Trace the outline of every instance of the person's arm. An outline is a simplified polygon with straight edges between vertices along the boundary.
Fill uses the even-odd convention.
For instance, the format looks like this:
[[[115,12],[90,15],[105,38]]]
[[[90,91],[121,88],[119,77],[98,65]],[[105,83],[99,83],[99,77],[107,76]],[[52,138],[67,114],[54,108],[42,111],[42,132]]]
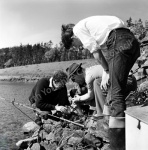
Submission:
[[[55,106],[48,103],[45,103],[47,102],[43,100],[41,96],[41,98],[37,97],[36,100],[37,98],[36,103],[36,107],[43,111],[50,111],[55,109]]]
[[[63,112],[67,112],[67,107],[64,106],[70,106],[70,103],[68,99],[68,95],[66,86],[62,87],[64,88],[59,89],[58,94],[57,92],[58,96],[59,97],[57,97],[59,101],[57,105],[55,107],[56,110],[59,111]]]
[[[79,97],[79,100],[83,102],[84,101],[88,101],[93,99],[94,97],[94,92],[91,90],[87,90],[89,91],[85,94]]]
[[[103,68],[103,72],[101,86],[100,84],[101,89],[107,90],[109,83],[109,69],[108,64],[105,58],[104,59],[104,55],[103,55],[101,50],[99,48],[97,51],[93,52],[93,55],[96,60],[100,63]]]
[[[68,95],[67,88],[65,85],[62,89],[61,88],[58,94],[59,94],[59,101],[60,99],[59,104],[59,105],[64,106],[70,105],[70,103],[68,99]]]
[[[55,108],[55,106],[50,104],[51,103],[47,103],[45,100],[45,97],[47,93],[46,92],[45,90],[47,86],[45,85],[48,84],[49,85],[46,80],[42,79],[38,82],[38,83],[36,87],[35,94],[35,99],[36,107],[40,109],[40,110],[47,111],[54,110]],[[49,93],[49,90],[48,91]]]
[[[109,70],[107,61],[106,60],[103,54],[102,53],[101,49],[96,50],[98,51],[93,52],[93,55],[96,60],[100,63],[104,70],[104,71],[108,71]]]
[[[80,96],[78,95],[77,95],[73,98],[75,102],[80,102],[78,101],[83,102],[88,101],[93,99],[94,97],[93,83],[94,80],[92,78],[88,77],[89,79],[89,80],[86,86],[87,90],[88,91],[84,94]]]
[[[36,107],[43,111],[50,111],[55,109],[55,106],[50,104],[45,101],[44,100],[42,97],[37,97],[36,100]]]
[[[96,41],[96,40],[89,30],[89,28],[87,26],[85,21],[83,22],[80,23],[82,24],[76,24],[74,28],[73,29],[74,35],[77,36],[82,43],[84,48],[88,49],[91,53],[93,53],[94,58],[101,64],[104,69],[104,70],[108,70],[108,65],[101,51],[101,49],[99,41],[100,40]],[[99,38],[101,39],[101,35],[97,35],[99,36],[96,38],[100,39]]]
[[[81,96],[77,95],[75,95],[74,99],[73,97],[73,102],[83,102],[91,100],[94,98],[94,92],[89,90],[87,90],[89,91],[85,94]]]
[[[82,43],[84,47],[84,48],[88,49],[91,53],[93,53],[94,58],[98,61],[99,65],[100,63],[104,69],[104,70],[108,70],[108,65],[101,51],[101,48],[98,43],[90,33],[88,29],[84,27],[86,26],[84,25],[85,26],[80,27],[82,26],[75,26],[73,30],[73,31],[76,37],[77,36],[79,38]]]
[[[31,105],[35,103],[35,95],[34,97],[33,93],[32,91],[29,97],[29,100]]]

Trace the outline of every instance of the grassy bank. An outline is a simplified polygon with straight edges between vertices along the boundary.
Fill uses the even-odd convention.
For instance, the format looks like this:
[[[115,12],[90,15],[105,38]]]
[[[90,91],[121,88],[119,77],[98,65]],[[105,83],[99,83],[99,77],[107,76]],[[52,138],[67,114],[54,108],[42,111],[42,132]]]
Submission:
[[[52,75],[55,70],[61,70],[65,71],[67,67],[68,67],[73,63],[83,63],[83,67],[89,67],[94,65],[98,63],[93,59],[84,59],[82,60],[74,60],[70,61],[56,62],[48,63],[36,64],[23,66],[13,67],[8,68],[0,69],[0,80],[17,81],[35,81],[43,77],[45,77],[51,75]]]
[[[39,79],[43,77],[49,76],[53,74],[53,72],[57,70],[61,70],[65,71],[67,67],[68,67],[73,63],[82,63],[84,68],[92,66],[96,64],[98,64],[95,59],[84,59],[82,60],[74,60],[70,61],[56,62],[48,63],[36,64],[23,66],[13,67],[8,68],[0,69],[0,80],[5,81],[15,81],[35,82]],[[137,64],[135,64],[133,68],[133,69],[137,68]]]

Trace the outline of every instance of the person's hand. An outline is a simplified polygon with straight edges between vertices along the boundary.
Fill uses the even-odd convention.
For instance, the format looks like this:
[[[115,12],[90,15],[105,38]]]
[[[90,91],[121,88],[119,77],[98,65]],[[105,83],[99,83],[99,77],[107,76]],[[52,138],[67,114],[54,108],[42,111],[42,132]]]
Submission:
[[[73,99],[72,99],[74,103],[76,103],[80,102],[80,96],[79,95],[75,95]]]
[[[60,106],[56,105],[55,108],[57,111],[66,112],[67,110],[67,108],[63,106]]]
[[[73,102],[73,98],[72,97],[68,97],[68,99],[71,105]]]
[[[103,72],[101,84],[100,86],[101,88],[102,89],[106,91],[108,89],[109,83],[109,72],[107,72],[103,70]]]

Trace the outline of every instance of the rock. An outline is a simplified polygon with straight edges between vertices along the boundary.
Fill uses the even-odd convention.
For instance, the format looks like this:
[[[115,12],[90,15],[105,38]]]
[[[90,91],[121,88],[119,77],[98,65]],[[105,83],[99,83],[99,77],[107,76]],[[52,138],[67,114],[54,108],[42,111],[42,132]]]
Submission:
[[[87,120],[86,120],[85,124],[86,128],[93,127],[95,128],[97,124],[97,121],[92,118],[94,117],[91,117]]]
[[[40,128],[35,122],[32,121],[27,123],[22,127],[22,131],[25,133],[34,132]]]
[[[139,91],[141,91],[148,90],[148,81],[144,81],[146,82],[141,83],[139,87]]]
[[[54,142],[54,133],[50,132],[46,137],[46,140]]]
[[[32,145],[31,150],[47,150],[45,148],[38,143],[36,143]],[[30,148],[27,148],[27,150],[30,150]]]
[[[79,143],[81,143],[82,139],[83,138],[77,137],[72,137],[68,140],[68,144],[71,145],[75,145]]]
[[[72,150],[76,149],[95,150],[97,149],[100,150],[104,145],[105,144],[109,142],[105,139],[104,138],[105,134],[100,131],[97,130],[101,130],[100,126],[96,125],[98,124],[98,120],[96,120],[94,121],[92,117],[88,117],[86,121],[86,119],[83,120],[82,124],[84,124],[88,127],[84,128],[82,128],[71,123],[69,124],[64,124],[64,122],[57,122],[49,119],[43,121],[43,128],[38,128],[40,129],[36,130],[32,136],[33,137],[37,137],[37,139],[35,141],[30,137],[30,139],[26,139],[22,141],[20,141],[29,145],[28,146],[33,150],[49,150],[47,149],[54,150]],[[34,144],[32,145],[28,144],[29,143],[28,142]],[[80,120],[78,117],[76,120]],[[75,119],[74,117],[73,115],[73,119]],[[45,125],[49,124],[48,125],[48,126]],[[39,145],[38,143],[39,141]]]

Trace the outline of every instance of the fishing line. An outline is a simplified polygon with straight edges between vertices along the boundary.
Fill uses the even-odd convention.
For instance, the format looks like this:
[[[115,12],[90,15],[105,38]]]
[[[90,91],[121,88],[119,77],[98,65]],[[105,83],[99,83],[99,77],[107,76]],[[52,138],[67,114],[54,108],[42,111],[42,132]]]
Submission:
[[[13,100],[12,103],[12,105],[17,109],[23,114],[27,117],[34,122],[35,122],[33,119],[24,112],[14,104]]]
[[[0,97],[0,99],[1,99],[9,103],[10,103],[18,110],[27,117],[34,122],[35,122],[33,119],[24,112],[19,108],[15,105],[15,99],[12,101],[11,102],[2,97]],[[18,105],[23,106],[22,104],[17,103]],[[26,104],[25,106],[27,107]]]
[[[22,106],[31,110],[33,110],[40,113],[41,112],[43,111],[38,110],[23,104],[15,102],[15,99],[12,101],[11,102],[6,100],[5,98],[0,97],[0,99],[2,99],[8,102],[9,103],[11,103],[14,107],[20,111],[26,116],[30,119],[37,124],[36,122],[25,113],[20,109],[18,107],[17,108],[15,104],[20,105],[18,106]],[[66,122],[74,124],[80,126],[84,128],[84,125],[79,124],[69,120],[59,117],[49,114],[48,115],[48,116],[56,118]]]

